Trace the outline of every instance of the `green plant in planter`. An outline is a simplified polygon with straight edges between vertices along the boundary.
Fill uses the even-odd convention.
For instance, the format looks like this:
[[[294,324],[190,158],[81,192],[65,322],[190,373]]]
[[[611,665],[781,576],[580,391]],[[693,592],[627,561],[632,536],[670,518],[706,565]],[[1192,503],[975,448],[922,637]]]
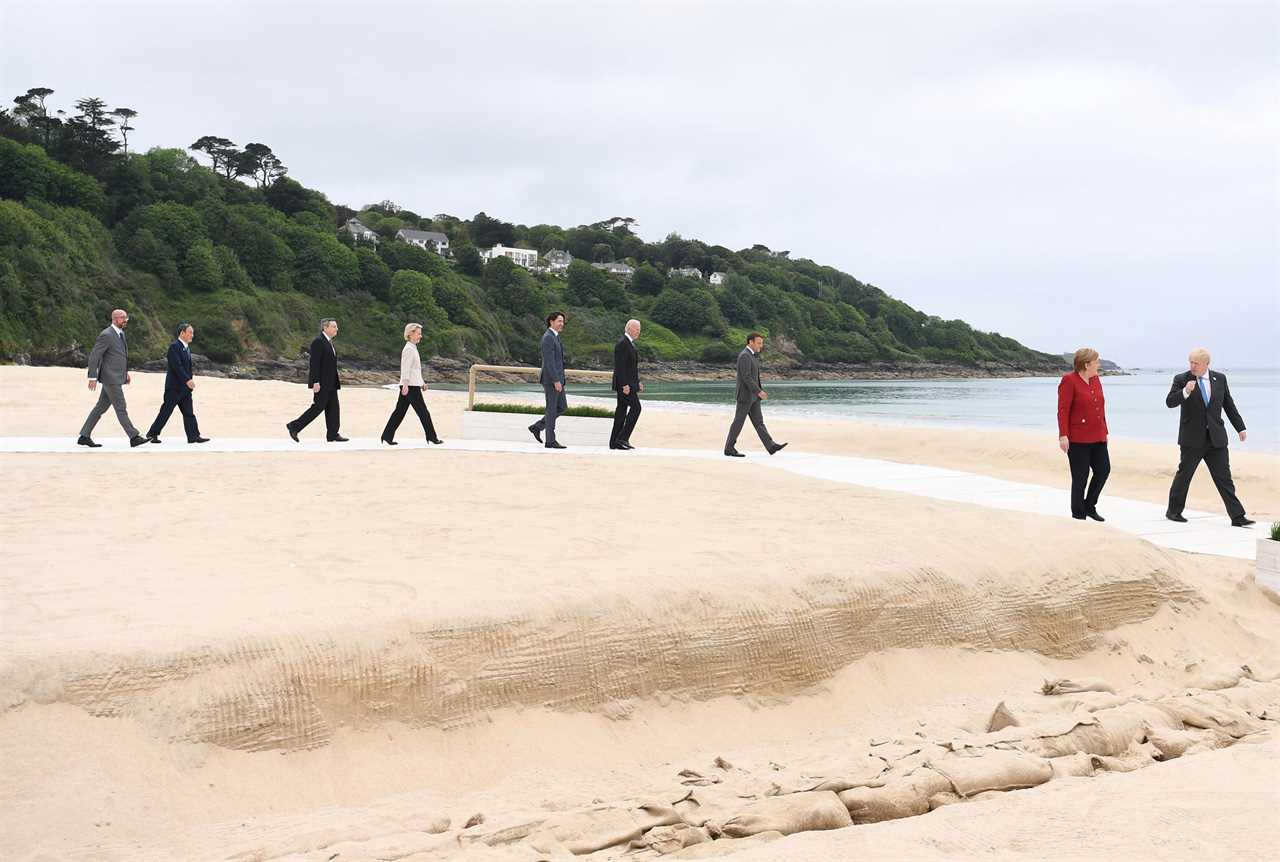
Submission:
[[[476,412],[488,412],[518,414],[535,415],[542,416],[545,411],[542,406],[527,404],[497,403],[476,403],[471,409]],[[590,406],[571,406],[562,416],[572,416],[613,419],[614,415],[614,410]]]
[[[1270,538],[1276,541],[1280,541],[1280,521],[1272,523],[1270,527]]]

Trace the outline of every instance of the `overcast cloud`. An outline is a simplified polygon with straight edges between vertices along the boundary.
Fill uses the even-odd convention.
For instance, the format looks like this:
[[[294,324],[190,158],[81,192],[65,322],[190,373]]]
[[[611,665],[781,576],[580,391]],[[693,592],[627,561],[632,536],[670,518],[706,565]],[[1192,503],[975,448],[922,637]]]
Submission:
[[[139,111],[132,146],[185,146],[206,133],[271,145],[297,179],[352,207],[389,198],[422,214],[483,212],[515,222],[572,225],[631,215],[647,240],[672,232],[737,249],[757,242],[842,269],[927,312],[1007,335],[1056,353],[1088,344],[1126,366],[1177,366],[1195,343],[1211,347],[1217,367],[1280,366],[1280,10],[1276,3],[733,3],[499,3],[39,2],[3,1],[3,98],[48,85],[59,108],[90,94]]]

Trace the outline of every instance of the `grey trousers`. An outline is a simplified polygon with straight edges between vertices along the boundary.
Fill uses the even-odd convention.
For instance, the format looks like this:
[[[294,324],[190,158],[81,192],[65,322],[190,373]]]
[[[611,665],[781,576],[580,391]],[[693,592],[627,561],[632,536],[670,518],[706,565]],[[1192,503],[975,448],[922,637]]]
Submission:
[[[764,423],[761,407],[761,402],[758,398],[748,402],[737,402],[735,415],[725,445],[725,452],[734,451],[740,433],[747,418],[749,417],[762,443],[767,450],[774,449],[775,444]]]
[[[544,383],[545,407],[544,416],[532,425],[541,433],[544,433],[544,443],[556,443],[555,428],[557,417],[567,411],[567,400],[565,391],[556,392],[554,383]]]
[[[139,436],[139,432],[129,419],[122,384],[107,384],[99,382],[98,386],[100,393],[98,400],[88,415],[80,431],[80,437],[90,437],[97,423],[110,407],[114,408],[118,421],[130,439]]]

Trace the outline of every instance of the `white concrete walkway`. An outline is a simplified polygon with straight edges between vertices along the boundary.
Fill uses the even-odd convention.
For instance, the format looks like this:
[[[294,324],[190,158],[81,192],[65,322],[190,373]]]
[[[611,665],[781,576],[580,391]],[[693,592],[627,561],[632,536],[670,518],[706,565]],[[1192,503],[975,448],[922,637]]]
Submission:
[[[775,456],[750,452],[744,461],[819,479],[1007,510],[1069,518],[1066,472],[1060,488],[1004,480],[943,468],[853,457],[805,453],[789,449]],[[443,446],[431,446],[420,440],[405,438],[392,450],[373,438],[352,438],[348,443],[328,443],[314,437],[295,444],[282,433],[279,438],[217,438],[206,444],[191,445],[174,436],[160,445],[149,444],[132,450],[123,438],[101,438],[102,449],[77,446],[73,438],[23,437],[0,438],[0,454],[73,454],[89,457],[128,453],[130,457],[234,453],[333,453],[379,450],[392,454],[420,450],[522,453],[546,457],[594,457],[631,458],[638,456],[707,459],[724,459],[723,453],[711,450],[643,448],[631,453],[614,452],[600,446],[574,446],[562,451],[547,450],[534,444],[477,440],[447,440]],[[1256,555],[1256,540],[1263,537],[1262,525],[1246,528],[1231,527],[1226,513],[1184,512],[1190,523],[1182,524],[1167,521],[1161,505],[1104,495],[1100,510],[1107,519],[1105,526],[1137,536],[1158,546],[1183,551],[1253,560]],[[1099,526],[1090,521],[1081,524],[1082,530]]]

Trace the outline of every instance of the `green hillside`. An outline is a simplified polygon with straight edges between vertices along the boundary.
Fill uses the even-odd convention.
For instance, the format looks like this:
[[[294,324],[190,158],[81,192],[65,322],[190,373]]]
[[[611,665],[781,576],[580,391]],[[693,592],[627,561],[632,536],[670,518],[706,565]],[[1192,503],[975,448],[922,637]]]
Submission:
[[[394,362],[408,319],[426,325],[425,352],[464,359],[533,363],[546,311],[563,308],[569,316],[565,345],[576,366],[606,362],[628,316],[644,322],[643,359],[728,362],[750,328],[766,332],[787,363],[920,363],[1050,370],[1063,362],[998,334],[978,332],[962,321],[931,317],[846,273],[758,245],[737,251],[673,235],[658,243],[644,243],[624,217],[577,227],[511,224],[480,213],[470,219],[419,214],[386,201],[354,211],[295,181],[268,146],[204,136],[190,147],[212,162],[207,167],[182,148],[130,153],[124,143],[138,113],[86,98],[74,103],[78,113],[64,120],[44,105],[52,91],[35,87],[0,114],[0,357],[56,361],[93,340],[115,306],[130,310],[132,349],[144,360],[162,355],[178,320],[197,325],[197,351],[222,364],[253,358],[296,358],[314,335],[319,317],[339,317],[346,358]],[[476,250],[500,244],[538,250],[566,249],[576,259],[565,274],[531,273],[502,257],[484,264]],[[393,238],[401,227],[443,232],[451,243],[449,259]],[[636,269],[625,282],[589,264],[623,261]],[[379,242],[360,241],[343,227],[354,217],[377,234]],[[668,275],[682,266],[700,269],[703,278]],[[727,274],[714,287],[704,279],[714,271]]]

